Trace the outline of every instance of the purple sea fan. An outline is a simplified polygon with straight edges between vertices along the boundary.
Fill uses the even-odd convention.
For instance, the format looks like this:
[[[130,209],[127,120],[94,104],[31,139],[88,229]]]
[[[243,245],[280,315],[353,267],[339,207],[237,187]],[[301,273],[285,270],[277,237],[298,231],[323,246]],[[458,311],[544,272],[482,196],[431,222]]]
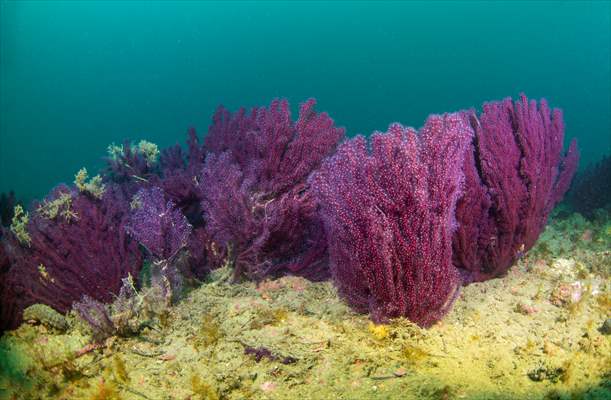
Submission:
[[[189,128],[188,133],[188,150],[186,154],[178,144],[162,151],[160,156],[161,178],[156,181],[156,185],[162,188],[167,198],[173,202],[183,213],[193,228],[193,231],[188,241],[187,252],[183,253],[180,262],[180,270],[189,278],[202,279],[211,269],[220,266],[224,261],[224,249],[215,246],[204,227],[205,223],[201,207],[202,193],[206,189],[201,187],[200,175],[204,164],[205,152],[203,145],[201,145],[194,128]]]
[[[359,136],[341,145],[336,155],[324,162],[320,170],[311,177],[312,188],[321,205],[321,212],[329,244],[331,274],[339,292],[353,307],[362,312],[370,312],[373,320],[378,322],[397,317],[406,317],[422,326],[430,326],[448,311],[460,288],[460,276],[452,264],[451,236],[455,228],[454,213],[456,201],[460,195],[463,176],[461,168],[472,131],[462,114],[431,115],[418,134],[411,128],[405,128],[398,124],[391,125],[387,133],[374,133],[371,138],[371,153],[367,148],[366,138]]]
[[[192,225],[196,228],[200,227],[204,225],[200,204],[202,199],[199,179],[199,175],[203,166],[205,155],[204,147],[200,144],[194,127],[188,130],[188,152],[185,156],[181,147],[179,144],[161,151],[160,162],[162,173],[162,177],[158,180],[157,185],[163,189],[167,197],[174,202],[187,218]]]
[[[308,175],[319,166],[322,160],[333,152],[344,133],[343,129],[335,127],[332,119],[325,113],[314,112],[315,101],[311,99],[301,105],[297,121],[292,122],[287,100],[274,100],[268,108],[254,109],[248,114],[241,110],[232,115],[221,107],[216,113],[205,144],[209,151],[201,177],[204,216],[210,237],[222,247],[230,247],[235,267],[235,278],[244,276],[256,280],[285,273],[299,274],[312,279],[322,279],[326,274],[325,241],[316,211],[316,204],[311,195],[307,182]]]
[[[6,235],[4,245],[10,264],[3,277],[2,304],[11,304],[11,309],[3,315],[5,326],[14,327],[20,322],[23,309],[32,304],[43,303],[62,313],[68,311],[74,302],[86,295],[100,302],[110,302],[121,286],[121,280],[130,274],[137,277],[142,264],[142,258],[137,243],[126,235],[124,228],[127,221],[129,204],[115,185],[107,185],[102,199],[96,199],[61,184],[41,203],[31,211],[27,229],[30,239],[29,244],[20,243],[12,232]],[[51,213],[51,206],[58,199],[63,200],[56,213]]]
[[[310,99],[300,105],[298,121],[292,122],[288,102],[284,100],[273,100],[268,109],[264,107],[252,110],[248,115],[241,109],[233,116],[221,107],[217,111],[205,142],[207,150],[215,154],[230,151],[233,159],[248,178],[254,180],[258,190],[272,194],[285,192],[299,183],[303,183],[312,170],[316,169],[324,158],[332,153],[344,135],[344,129],[335,127],[334,122],[326,113],[315,113],[316,100]]]
[[[565,156],[562,155],[564,125],[561,111],[557,109],[550,111],[546,101],[541,99],[539,105],[523,96],[515,104],[508,98],[500,102],[484,103],[482,114],[477,117],[473,112],[467,113],[475,133],[474,139],[464,163],[465,179],[465,193],[457,204],[456,215],[459,227],[453,236],[454,262],[461,272],[466,283],[486,280],[503,275],[517,259],[532,247],[547,222],[548,215],[567,190],[578,163],[577,142],[572,142]]]
[[[173,202],[165,200],[163,191],[157,187],[147,189],[141,189],[134,197],[132,201],[132,210],[129,224],[126,228],[127,232],[151,253],[153,257],[159,260],[167,260],[176,255],[179,251],[187,246],[189,237],[191,233],[191,227],[186,218],[180,210],[176,208]]]

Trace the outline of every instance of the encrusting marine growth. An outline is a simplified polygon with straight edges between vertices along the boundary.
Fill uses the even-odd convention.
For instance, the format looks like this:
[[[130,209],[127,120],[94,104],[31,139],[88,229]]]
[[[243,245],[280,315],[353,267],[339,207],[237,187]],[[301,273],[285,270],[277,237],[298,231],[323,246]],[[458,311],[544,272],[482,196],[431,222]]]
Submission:
[[[511,99],[485,104],[480,116],[473,111],[430,116],[420,131],[393,123],[387,133],[374,133],[369,141],[361,136],[345,141],[343,132],[326,113],[316,113],[313,98],[300,105],[298,119],[292,121],[287,100],[274,100],[269,106],[230,113],[220,106],[202,145],[193,128],[188,131],[188,153],[178,145],[162,150],[147,141],[110,147],[106,170],[89,180],[85,169],[78,172],[73,186],[59,185],[44,200],[27,209],[16,207],[11,228],[3,228],[0,241],[0,329],[15,328],[25,307],[41,302],[64,314],[72,308],[89,324],[96,339],[134,332],[153,321],[162,325],[169,306],[179,298],[183,284],[203,279],[211,270],[227,264],[233,268],[233,278],[258,280],[285,275],[299,275],[315,281],[331,277],[342,296],[357,310],[370,313],[375,322],[403,316],[423,326],[430,326],[448,312],[462,285],[500,276],[537,241],[550,213],[568,187],[579,160],[575,142],[562,156],[564,128],[561,112],[522,97],[514,104]],[[150,266],[140,275],[145,258]]]

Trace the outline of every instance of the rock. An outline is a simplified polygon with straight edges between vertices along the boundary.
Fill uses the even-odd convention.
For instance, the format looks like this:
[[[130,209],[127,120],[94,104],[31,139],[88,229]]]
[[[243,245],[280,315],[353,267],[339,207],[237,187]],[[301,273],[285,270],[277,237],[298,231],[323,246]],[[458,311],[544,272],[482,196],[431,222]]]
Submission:
[[[580,301],[583,295],[584,291],[584,286],[578,281],[571,283],[561,283],[553,289],[550,298],[550,302],[555,305],[559,307],[567,307]]]
[[[554,383],[558,382],[566,372],[565,368],[559,367],[554,367],[546,365],[541,365],[536,368],[528,372],[527,375],[532,381],[537,382],[541,382],[547,380]]]
[[[516,305],[514,311],[524,315],[530,315],[535,313],[539,311],[537,308],[529,304],[521,302],[518,302]]]
[[[607,335],[611,333],[611,318],[607,318],[604,322],[599,329],[599,330],[602,334]]]
[[[23,321],[30,322],[39,323],[47,327],[53,328],[63,332],[68,329],[68,323],[64,316],[45,304],[35,304],[26,308],[23,313]]]

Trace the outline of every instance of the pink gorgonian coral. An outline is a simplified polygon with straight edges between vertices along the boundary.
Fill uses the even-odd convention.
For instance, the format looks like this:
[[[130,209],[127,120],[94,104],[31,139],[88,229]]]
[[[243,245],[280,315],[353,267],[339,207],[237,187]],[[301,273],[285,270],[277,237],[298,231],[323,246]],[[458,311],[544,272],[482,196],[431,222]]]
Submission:
[[[42,202],[35,204],[29,215],[29,221],[26,226],[29,241],[20,241],[12,232],[6,235],[3,243],[9,262],[8,269],[3,273],[2,282],[3,326],[14,327],[20,322],[23,309],[35,303],[44,303],[63,313],[69,310],[74,302],[79,300],[85,295],[103,302],[110,302],[119,291],[123,279],[129,275],[138,276],[142,263],[142,256],[137,243],[128,236],[124,229],[128,219],[129,202],[118,187],[108,184],[100,200],[65,185],[60,185]]]
[[[163,191],[157,187],[139,190],[133,198],[131,204],[130,220],[126,227],[127,233],[142,245],[153,259],[166,260],[174,257],[181,250],[187,247],[188,241],[192,228],[186,218],[171,200],[166,200]]]
[[[464,162],[465,180],[465,192],[457,205],[456,214],[458,228],[453,237],[454,263],[462,273],[465,283],[485,280],[503,275],[517,259],[532,247],[546,224],[548,216],[567,190],[577,167],[579,157],[575,140],[571,142],[566,155],[563,155],[564,125],[562,113],[559,109],[550,110],[546,101],[542,99],[538,104],[522,95],[514,104],[510,97],[502,101],[484,104],[482,113],[478,116],[472,111],[464,113],[472,124],[475,135]]]
[[[274,100],[268,108],[255,108],[248,114],[242,109],[233,115],[221,107],[215,115],[205,142],[210,153],[206,159],[200,181],[202,190],[202,207],[207,230],[211,238],[222,247],[229,249],[235,268],[235,277],[246,277],[257,280],[286,273],[298,274],[313,279],[321,279],[327,275],[325,241],[316,210],[316,205],[306,181],[309,174],[319,166],[322,160],[333,152],[344,134],[344,129],[335,127],[333,120],[325,113],[315,113],[315,101],[311,99],[300,105],[298,120],[292,122],[287,100]]]
[[[324,162],[319,172],[312,175],[311,182],[314,193],[321,205],[321,213],[328,241],[332,277],[340,293],[353,307],[362,312],[370,312],[374,321],[384,321],[389,318],[406,317],[423,326],[430,326],[448,311],[460,288],[460,277],[452,262],[451,236],[456,226],[454,216],[455,204],[460,195],[463,178],[462,166],[466,150],[472,136],[472,130],[462,114],[431,115],[420,132],[394,123],[386,133],[375,132],[371,138],[369,151],[367,140],[359,136],[341,145],[336,155]]]

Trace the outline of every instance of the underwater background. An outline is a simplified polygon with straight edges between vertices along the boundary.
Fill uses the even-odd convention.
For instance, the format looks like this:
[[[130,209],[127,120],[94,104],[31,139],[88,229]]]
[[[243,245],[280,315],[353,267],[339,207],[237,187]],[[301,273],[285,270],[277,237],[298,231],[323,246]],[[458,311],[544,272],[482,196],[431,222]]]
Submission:
[[[0,1],[0,193],[12,190],[25,201],[42,196],[59,181],[69,182],[81,166],[98,171],[110,142],[146,139],[165,147],[184,140],[187,128],[194,125],[200,134],[206,132],[216,105],[223,104],[230,110],[268,104],[273,97],[288,97],[295,113],[297,104],[309,97],[317,97],[319,109],[327,111],[339,126],[346,127],[348,136],[386,129],[391,121],[419,127],[428,114],[459,110],[523,92],[532,98],[544,97],[565,111],[566,138],[578,137],[583,168],[611,150],[610,5],[609,1],[473,2],[229,2]]]
[[[485,400],[611,400],[611,2],[441,2],[286,2],[0,1],[0,400],[162,400],[322,399]]]

